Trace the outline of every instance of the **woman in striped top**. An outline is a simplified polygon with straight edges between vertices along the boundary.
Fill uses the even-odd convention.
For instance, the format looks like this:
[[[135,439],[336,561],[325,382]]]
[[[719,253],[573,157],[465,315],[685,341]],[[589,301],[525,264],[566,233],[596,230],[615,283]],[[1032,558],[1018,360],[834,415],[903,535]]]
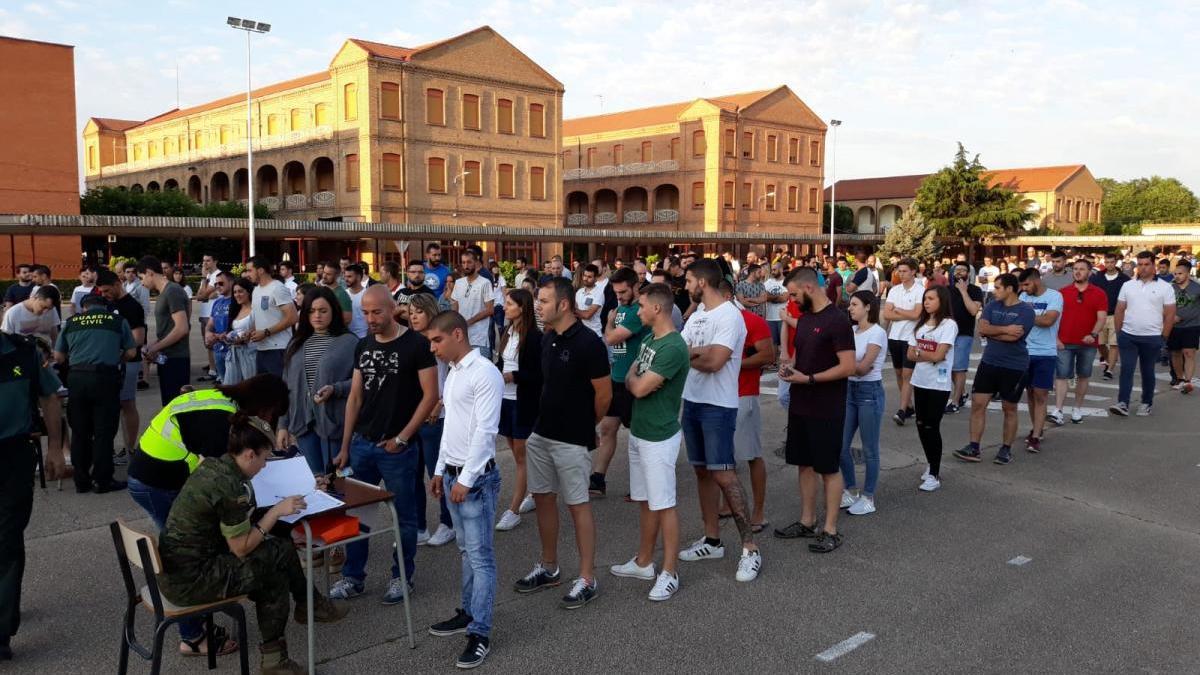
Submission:
[[[358,338],[348,331],[336,297],[329,288],[315,287],[304,295],[299,314],[299,322],[285,353],[284,380],[288,384],[290,401],[288,413],[280,421],[277,439],[280,447],[298,446],[315,474],[326,473],[340,446],[343,429],[346,400],[349,392]]]

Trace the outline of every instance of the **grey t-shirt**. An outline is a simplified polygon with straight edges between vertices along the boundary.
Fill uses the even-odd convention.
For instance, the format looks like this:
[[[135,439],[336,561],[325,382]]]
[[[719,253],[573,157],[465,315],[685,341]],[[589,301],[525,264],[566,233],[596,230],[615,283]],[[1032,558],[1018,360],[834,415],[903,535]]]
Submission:
[[[1052,270],[1041,275],[1043,283],[1046,287],[1055,290],[1061,290],[1073,283],[1073,275],[1069,267],[1061,274],[1055,274]]]
[[[184,311],[190,321],[190,301],[185,291],[177,283],[169,282],[159,295],[154,306],[155,330],[157,341],[165,338],[174,327],[173,313]],[[185,357],[189,356],[189,349],[188,340],[186,336],[160,352],[170,358]]]

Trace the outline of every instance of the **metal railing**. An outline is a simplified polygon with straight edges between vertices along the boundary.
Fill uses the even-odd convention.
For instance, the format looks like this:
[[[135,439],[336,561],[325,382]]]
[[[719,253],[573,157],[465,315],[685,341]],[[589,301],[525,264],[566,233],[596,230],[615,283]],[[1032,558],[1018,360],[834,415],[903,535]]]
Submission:
[[[134,172],[204,160],[243,156],[246,152],[246,144],[244,139],[207,148],[195,149],[170,155],[163,155],[153,158],[129,161],[101,168],[100,176],[104,177],[128,174]],[[268,136],[254,139],[254,151],[256,152],[298,145],[316,140],[327,140],[333,138],[333,126],[324,125],[318,127]]]
[[[580,168],[567,170],[563,176],[563,180],[574,180],[644,174],[675,171],[679,170],[679,163],[675,160],[662,160],[655,162],[641,162],[616,165],[608,165],[592,168]]]

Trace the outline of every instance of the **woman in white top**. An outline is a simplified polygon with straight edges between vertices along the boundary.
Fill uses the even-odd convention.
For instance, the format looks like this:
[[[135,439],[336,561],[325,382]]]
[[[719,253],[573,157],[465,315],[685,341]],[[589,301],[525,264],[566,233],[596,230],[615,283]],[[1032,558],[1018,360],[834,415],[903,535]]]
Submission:
[[[940,487],[939,471],[943,444],[939,427],[952,389],[951,367],[958,328],[951,315],[951,300],[948,287],[936,286],[925,290],[922,300],[922,310],[912,335],[909,339],[908,359],[915,362],[911,379],[918,434],[929,465],[918,488],[924,491],[934,491]]]
[[[541,387],[541,333],[535,324],[533,295],[525,289],[513,289],[504,301],[503,308],[507,326],[500,340],[500,366],[505,384],[501,407],[498,436],[504,437],[512,451],[516,467],[513,495],[510,506],[501,516],[495,527],[500,531],[512,530],[521,522],[521,514],[534,509],[533,498],[527,494],[526,444],[536,417]]]
[[[437,464],[444,427],[445,412],[441,397],[449,365],[440,359],[436,359],[438,378],[439,400],[429,417],[422,425],[417,434],[422,450],[419,460],[428,478],[432,477]],[[444,495],[439,498],[439,523],[436,531],[430,532],[427,524],[426,505],[426,490],[423,483],[417,490],[418,498],[418,543],[439,546],[455,540],[456,535]],[[417,293],[409,297],[408,313],[410,328],[425,335],[432,320],[441,311],[433,294]],[[421,483],[421,471],[418,466],[417,479]]]
[[[254,286],[250,281],[244,278],[239,278],[234,281],[229,312],[230,318],[230,329],[226,337],[229,347],[226,356],[225,376],[221,383],[227,386],[236,384],[256,374],[256,346],[248,341],[254,330],[252,307],[252,297]]]
[[[871,291],[858,291],[851,296],[848,307],[850,317],[854,324],[855,354],[855,372],[849,379],[841,456],[841,469],[844,481],[844,488],[841,505],[855,515],[866,515],[876,511],[874,496],[880,469],[879,439],[886,401],[882,378],[882,370],[887,351],[887,333],[878,324],[880,308],[879,298]],[[851,453],[851,445],[856,429],[861,437],[865,467],[865,479],[862,492],[857,494],[854,463]]]

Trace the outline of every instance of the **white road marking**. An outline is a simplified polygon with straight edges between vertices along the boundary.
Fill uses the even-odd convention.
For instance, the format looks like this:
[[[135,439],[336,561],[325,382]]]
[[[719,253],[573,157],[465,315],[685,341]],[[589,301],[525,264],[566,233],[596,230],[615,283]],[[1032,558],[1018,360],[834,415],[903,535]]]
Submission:
[[[1027,564],[1032,561],[1032,558],[1027,557],[1023,555],[1019,555],[1008,561],[1008,564],[1016,566],[1023,566]]]
[[[875,638],[874,633],[860,632],[847,639],[817,654],[815,658],[820,661],[828,663],[833,661],[847,654]]]

